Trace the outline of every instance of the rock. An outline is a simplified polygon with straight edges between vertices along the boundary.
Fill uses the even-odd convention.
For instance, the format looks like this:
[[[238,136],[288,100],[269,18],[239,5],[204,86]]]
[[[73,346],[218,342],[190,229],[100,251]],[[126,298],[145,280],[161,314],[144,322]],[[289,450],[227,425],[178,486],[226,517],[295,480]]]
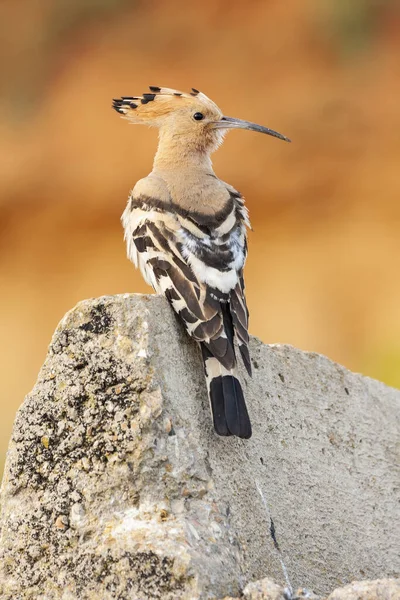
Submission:
[[[400,600],[400,579],[379,579],[381,580],[369,581],[361,581],[352,583],[336,590],[330,594],[327,600]]]
[[[381,579],[383,580],[353,582],[346,586],[339,588],[332,592],[326,600],[399,600],[400,596],[400,579]],[[299,589],[293,594],[288,589],[278,585],[268,578],[267,578],[248,584],[243,591],[243,596],[244,600],[324,600],[306,589]],[[223,600],[241,600],[238,598],[226,598]]]
[[[221,438],[213,434],[199,351],[182,330],[164,298],[128,295],[84,301],[67,314],[58,326],[36,384],[17,413],[1,490],[0,535],[0,598],[5,599],[178,599],[237,597],[246,584],[267,575],[285,587],[284,568],[294,589],[301,586],[325,595],[339,585],[356,579],[397,576],[400,564],[399,465],[398,456],[400,392],[365,377],[351,373],[320,355],[302,352],[288,346],[266,346],[254,337],[251,342],[254,379],[242,376],[254,431],[252,440]]]
[[[290,597],[288,593],[285,594],[284,588],[268,578],[263,579],[255,582],[248,583],[243,591],[243,596],[245,600],[289,600]]]

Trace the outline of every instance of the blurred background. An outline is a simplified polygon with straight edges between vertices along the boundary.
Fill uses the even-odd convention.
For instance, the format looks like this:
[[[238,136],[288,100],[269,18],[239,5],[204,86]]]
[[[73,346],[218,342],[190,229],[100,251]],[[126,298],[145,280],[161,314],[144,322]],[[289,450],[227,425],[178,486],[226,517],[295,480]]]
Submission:
[[[400,3],[394,0],[205,0],[201,2],[122,0],[2,0],[0,8],[0,241],[1,332],[0,465],[1,469],[16,409],[34,383],[56,325],[66,311],[84,298],[108,294],[151,291],[126,258],[120,219],[131,186],[150,171],[157,142],[157,131],[130,126],[110,109],[112,97],[144,93],[148,85],[201,90],[217,102],[226,114],[268,125],[292,138],[292,145],[249,132],[232,132],[214,158],[215,172],[245,195],[255,230],[250,235],[246,280],[252,332],[266,342],[282,342],[325,354],[349,368],[380,379],[393,386],[400,386],[400,59]]]

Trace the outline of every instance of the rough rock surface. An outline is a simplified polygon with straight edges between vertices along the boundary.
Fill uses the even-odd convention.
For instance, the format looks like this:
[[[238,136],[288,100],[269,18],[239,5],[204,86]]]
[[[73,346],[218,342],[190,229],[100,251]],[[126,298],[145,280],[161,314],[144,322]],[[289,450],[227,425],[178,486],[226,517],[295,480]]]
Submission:
[[[1,491],[0,536],[0,597],[44,600],[73,599],[219,598],[238,595],[248,582],[268,575],[284,586],[283,561],[294,589],[300,585],[322,595],[354,579],[395,577],[400,571],[399,459],[399,392],[378,382],[349,372],[326,358],[285,346],[265,346],[255,338],[251,339],[254,379],[242,378],[255,433],[250,441],[219,437],[213,434],[199,352],[182,330],[166,302],[160,297],[127,295],[84,301],[68,313],[57,328],[36,385],[17,413]]]
[[[326,600],[399,600],[400,596],[400,579],[383,579],[381,580],[354,582],[332,592]],[[288,589],[278,585],[268,578],[250,583],[246,586],[241,597],[245,600],[324,600],[323,598],[306,589],[298,589],[295,593],[288,591]],[[238,598],[229,598],[227,597],[223,600],[241,600]]]
[[[268,578],[265,578],[261,580],[247,584],[243,592],[243,596],[245,600],[289,600],[289,597],[287,593],[285,598],[285,589]]]
[[[400,600],[400,579],[380,579],[382,580],[354,582],[336,590],[330,594],[327,600]]]

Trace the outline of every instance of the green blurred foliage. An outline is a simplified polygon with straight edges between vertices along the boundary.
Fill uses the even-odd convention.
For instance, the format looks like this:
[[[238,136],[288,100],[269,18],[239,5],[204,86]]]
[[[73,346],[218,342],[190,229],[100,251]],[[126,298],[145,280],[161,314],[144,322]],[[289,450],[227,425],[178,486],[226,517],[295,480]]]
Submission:
[[[344,59],[349,59],[370,49],[376,36],[381,30],[382,22],[387,15],[392,15],[394,11],[400,11],[400,3],[396,0],[324,0],[325,5],[323,9],[324,17],[324,28],[330,33],[334,43]]]

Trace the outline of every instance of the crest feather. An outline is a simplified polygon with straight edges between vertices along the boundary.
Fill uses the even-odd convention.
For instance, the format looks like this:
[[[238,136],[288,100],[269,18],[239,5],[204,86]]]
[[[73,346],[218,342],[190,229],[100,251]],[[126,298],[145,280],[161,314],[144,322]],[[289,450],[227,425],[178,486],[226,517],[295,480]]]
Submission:
[[[164,116],[171,112],[180,108],[183,102],[186,106],[199,101],[212,108],[217,109],[216,105],[204,94],[193,88],[191,92],[187,93],[167,87],[149,86],[150,93],[144,93],[140,96],[125,96],[113,99],[112,108],[129,120],[138,123],[155,123],[158,117]]]

